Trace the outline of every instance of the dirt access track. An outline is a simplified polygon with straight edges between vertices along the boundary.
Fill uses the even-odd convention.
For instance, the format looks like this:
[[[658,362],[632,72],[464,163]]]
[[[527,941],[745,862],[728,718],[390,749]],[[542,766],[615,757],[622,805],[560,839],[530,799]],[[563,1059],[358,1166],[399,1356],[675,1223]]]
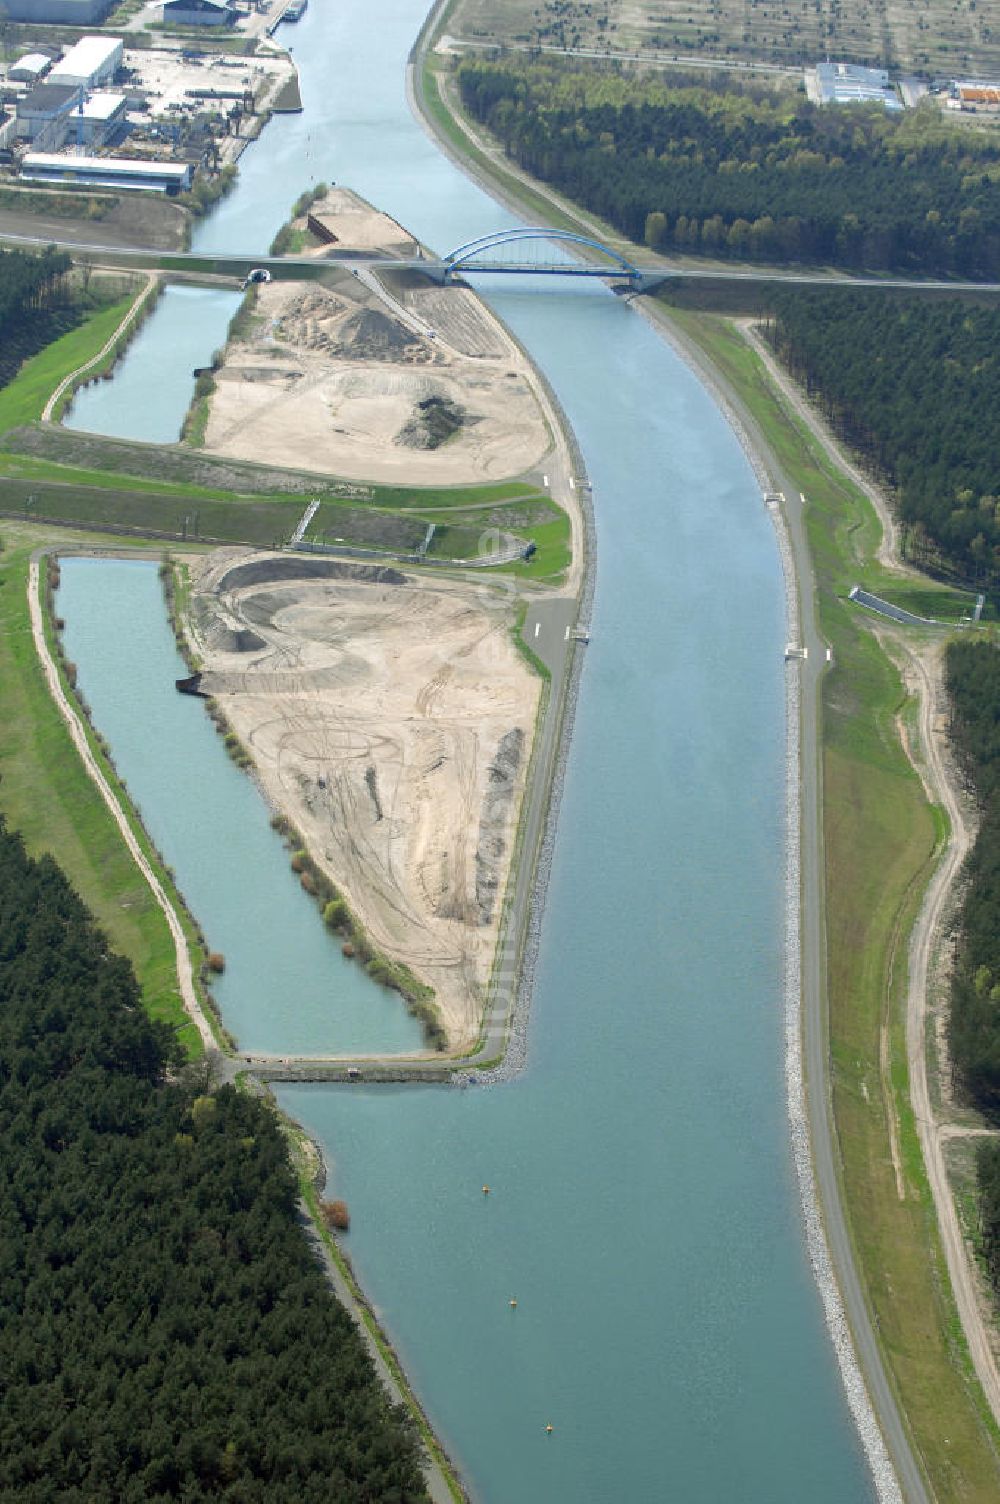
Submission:
[[[552,435],[536,393],[535,376],[519,348],[469,288],[441,288],[416,272],[337,268],[335,258],[356,249],[365,255],[412,256],[417,248],[396,223],[344,190],[336,190],[310,210],[311,220],[333,239],[313,246],[318,259],[332,259],[328,282],[274,282],[256,288],[256,312],[226,349],[210,406],[204,449],[228,457],[313,470],[345,478],[393,484],[471,484],[519,476],[539,463],[552,447]],[[309,233],[304,219],[295,223],[300,236]]]
[[[540,681],[517,652],[512,637],[514,598],[498,584],[417,578],[390,568],[296,555],[224,549],[193,562],[189,630],[204,667],[203,691],[215,697],[253,758],[267,799],[292,821],[381,952],[410,966],[433,989],[451,1049],[466,1049],[476,1041],[493,960],[540,693]]]

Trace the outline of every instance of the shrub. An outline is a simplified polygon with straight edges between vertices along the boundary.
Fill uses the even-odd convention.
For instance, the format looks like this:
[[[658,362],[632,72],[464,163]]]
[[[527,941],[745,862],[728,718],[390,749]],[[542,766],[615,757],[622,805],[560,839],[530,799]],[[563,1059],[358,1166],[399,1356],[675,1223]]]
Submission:
[[[221,974],[225,971],[226,963],[223,953],[213,951],[209,953],[207,960],[207,965],[210,971],[217,974]]]
[[[348,918],[347,907],[343,899],[335,898],[326,904],[323,913],[324,922],[330,929],[335,930],[341,928]]]
[[[324,1217],[329,1227],[338,1231],[345,1231],[349,1229],[350,1219],[347,1203],[343,1200],[333,1200],[322,1204]]]

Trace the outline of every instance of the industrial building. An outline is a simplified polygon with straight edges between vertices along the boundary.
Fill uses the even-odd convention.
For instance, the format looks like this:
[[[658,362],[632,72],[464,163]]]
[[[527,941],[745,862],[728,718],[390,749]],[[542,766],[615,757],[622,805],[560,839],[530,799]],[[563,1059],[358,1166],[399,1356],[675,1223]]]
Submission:
[[[234,7],[221,0],[165,0],[163,7],[164,22],[180,27],[205,26],[233,29],[236,25],[237,13]]]
[[[101,23],[113,5],[114,0],[3,0],[3,18],[10,21],[34,23],[54,23],[79,27]]]
[[[72,183],[95,187],[110,187],[126,190],[158,191],[172,196],[190,187],[193,167],[186,163],[170,163],[141,159],[28,153],[21,163],[21,176],[24,180],[61,184]]]
[[[124,44],[120,37],[87,36],[80,39],[51,70],[48,77],[49,83],[79,86],[89,90],[111,81],[123,64]]]
[[[959,80],[954,83],[952,90],[952,98],[956,101],[959,108],[967,110],[993,112],[1000,110],[1000,84],[993,82],[970,80]]]
[[[19,139],[28,141],[42,149],[55,151],[68,137],[72,113],[78,109],[85,97],[82,86],[45,82],[37,86],[16,104],[17,134]]]
[[[77,144],[96,149],[102,147],[113,138],[121,140],[128,132],[128,124],[126,119],[127,101],[124,95],[98,90],[88,97],[72,119],[70,139],[74,139],[73,132],[75,128]]]
[[[17,60],[9,70],[8,77],[13,82],[24,82],[37,85],[52,66],[52,59],[41,53],[28,53]]]
[[[887,71],[853,64],[824,62],[815,67],[820,104],[880,103],[888,110],[902,110],[902,104],[891,85]]]

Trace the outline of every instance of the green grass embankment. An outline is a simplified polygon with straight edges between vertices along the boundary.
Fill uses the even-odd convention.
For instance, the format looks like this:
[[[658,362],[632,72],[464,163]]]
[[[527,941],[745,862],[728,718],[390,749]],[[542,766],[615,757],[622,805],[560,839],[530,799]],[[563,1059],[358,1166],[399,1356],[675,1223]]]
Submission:
[[[597,215],[579,213],[555,191],[536,188],[527,177],[513,171],[505,164],[502,145],[487,153],[473,137],[471,121],[464,129],[465,116],[452,96],[445,97],[448,63],[428,51],[420,61],[420,109],[444,145],[461,160],[465,169],[487,181],[498,195],[515,204],[529,223],[543,224],[585,235],[592,235],[596,224],[604,243],[623,247],[630,244],[612,226],[604,224]],[[487,133],[477,124],[476,132],[482,139]]]
[[[833,647],[833,667],[823,680],[821,714],[831,1082],[845,1203],[860,1272],[892,1381],[938,1504],[990,1504],[1000,1496],[999,1436],[975,1376],[954,1303],[909,1101],[905,1035],[906,942],[944,835],[943,816],[928,804],[899,740],[895,719],[907,700],[897,672],[846,593],[857,580],[892,598],[918,587],[922,606],[942,616],[955,608],[956,593],[927,582],[910,588],[872,562],[880,527],[870,503],[835,467],[803,425],[786,410],[757,358],[733,327],[717,319],[680,314],[677,321],[717,367],[759,425],[786,477],[807,498],[806,525],[816,578],[816,603],[821,631]],[[904,1195],[899,1197],[890,1141],[895,1117]],[[890,1045],[888,1079],[879,1064],[883,1029]]]
[[[99,310],[80,326],[55,341],[25,363],[14,380],[0,390],[0,433],[39,419],[49,397],[64,378],[97,355],[126,315],[134,300],[128,297]]]
[[[129,854],[110,813],[76,753],[66,727],[48,691],[32,639],[28,611],[27,586],[30,553],[43,536],[3,529],[4,548],[0,555],[0,737],[0,806],[11,828],[20,831],[31,853],[52,852],[117,949],[133,963],[150,1016],[167,1021],[177,1032],[190,1059],[203,1053],[199,1035],[183,1009],[178,989],[174,945],[162,911]],[[173,894],[173,884],[122,795],[122,803],[167,893]],[[177,906],[197,965],[200,950],[194,926],[178,901]],[[91,744],[115,790],[122,787],[92,732]],[[88,540],[107,544],[107,538]]]

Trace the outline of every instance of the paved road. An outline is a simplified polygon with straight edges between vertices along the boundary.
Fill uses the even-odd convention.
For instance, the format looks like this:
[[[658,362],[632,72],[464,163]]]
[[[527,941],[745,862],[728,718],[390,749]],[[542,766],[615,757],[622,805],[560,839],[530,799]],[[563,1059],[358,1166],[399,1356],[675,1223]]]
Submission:
[[[434,258],[393,259],[339,257],[327,259],[268,256],[254,251],[212,255],[98,245],[0,233],[0,245],[38,249],[53,245],[80,260],[128,266],[146,270],[243,278],[255,267],[268,268],[274,278],[291,280],[320,279],[339,269],[368,273],[381,269],[422,271],[432,276],[444,270],[444,264]],[[660,261],[644,261],[636,266],[650,289],[669,279],[691,280],[898,290],[913,292],[1000,293],[1000,283],[890,277],[850,276],[821,271],[788,271],[772,268],[695,267]],[[507,268],[535,276],[548,271],[555,275],[606,275],[615,281],[622,275],[609,265],[607,271],[570,264],[561,265]]]

